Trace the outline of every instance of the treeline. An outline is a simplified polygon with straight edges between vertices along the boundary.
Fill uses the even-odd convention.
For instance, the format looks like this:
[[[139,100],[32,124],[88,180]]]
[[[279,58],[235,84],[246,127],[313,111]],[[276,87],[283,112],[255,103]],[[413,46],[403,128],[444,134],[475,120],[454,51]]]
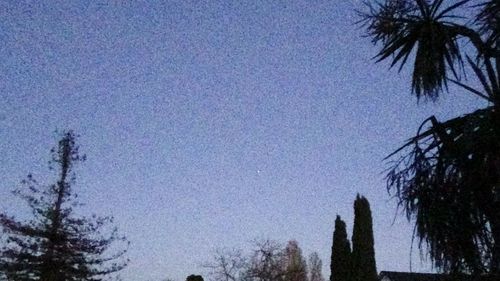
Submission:
[[[289,241],[285,246],[273,240],[266,239],[253,242],[251,251],[245,254],[242,250],[235,250],[221,249],[217,250],[212,260],[203,266],[209,271],[209,280],[224,281],[325,281],[322,274],[322,262],[317,252],[312,252],[307,262],[297,241],[293,240]]]
[[[203,266],[209,270],[209,279],[213,281],[325,281],[322,272],[322,262],[317,252],[312,252],[307,263],[296,240],[291,240],[284,246],[273,240],[253,241],[251,253],[244,254],[242,250],[228,249],[217,250],[212,260]],[[372,218],[369,202],[366,198],[358,194],[354,203],[354,221],[351,250],[351,243],[347,237],[346,225],[340,216],[336,216],[331,252],[330,281],[378,281],[375,258]]]
[[[80,205],[73,187],[76,183],[75,166],[87,158],[80,154],[76,135],[71,131],[63,133],[56,147],[51,150],[52,157],[49,168],[55,175],[54,183],[44,184],[40,183],[30,174],[22,182],[21,186],[14,190],[14,194],[26,202],[32,214],[31,220],[24,221],[0,212],[0,227],[3,233],[0,249],[0,280],[23,281],[81,281],[85,280],[98,281],[116,277],[117,273],[126,267],[128,261],[125,255],[128,247],[128,242],[124,236],[120,236],[116,228],[110,227],[113,218],[94,215],[89,218],[75,214],[74,207]],[[251,252],[245,254],[242,250],[218,250],[211,261],[203,266],[208,270],[210,280],[217,281],[325,281],[322,272],[322,262],[317,252],[311,253],[306,261],[297,241],[291,240],[285,245],[269,239],[253,241]],[[337,216],[333,238],[330,281],[375,281],[377,277],[374,253],[371,212],[368,201],[359,194],[354,203],[354,227],[352,239],[352,252],[347,235],[345,223]],[[203,280],[200,275],[190,275],[189,281]]]

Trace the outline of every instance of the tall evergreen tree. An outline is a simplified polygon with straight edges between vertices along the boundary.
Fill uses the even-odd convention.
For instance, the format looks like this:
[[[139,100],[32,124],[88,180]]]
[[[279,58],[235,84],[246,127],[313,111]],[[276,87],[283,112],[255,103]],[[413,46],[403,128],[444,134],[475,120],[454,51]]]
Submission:
[[[352,257],[352,275],[354,281],[376,281],[378,280],[376,267],[374,245],[372,221],[370,206],[368,200],[364,197],[358,194],[354,203],[354,215],[355,213],[352,241],[353,246]]]
[[[347,237],[346,226],[345,222],[337,215],[335,222],[335,227],[333,235],[331,262],[330,266],[331,270],[330,281],[346,281],[351,280],[351,250],[350,243]]]
[[[57,170],[58,174],[56,183],[46,186],[42,186],[30,175],[23,183],[24,189],[17,189],[14,193],[26,201],[32,212],[34,218],[27,222],[18,220],[5,214],[0,214],[0,226],[6,234],[6,242],[0,249],[0,273],[4,279],[15,281],[27,281],[31,280],[44,281],[98,281],[111,276],[125,267],[127,263],[122,258],[126,250],[108,254],[108,248],[117,240],[125,241],[125,238],[118,236],[116,228],[105,236],[104,229],[111,221],[111,217],[76,217],[73,213],[73,207],[78,205],[72,186],[76,180],[73,171],[75,163],[85,160],[85,156],[80,156],[73,131],[66,132],[59,142],[57,148],[52,150],[53,157],[51,163],[51,170]]]

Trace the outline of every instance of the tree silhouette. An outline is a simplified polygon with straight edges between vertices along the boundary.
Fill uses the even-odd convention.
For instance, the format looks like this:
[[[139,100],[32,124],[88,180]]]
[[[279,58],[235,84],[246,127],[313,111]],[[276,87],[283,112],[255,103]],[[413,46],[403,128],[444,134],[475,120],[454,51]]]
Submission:
[[[352,280],[351,250],[350,244],[347,236],[346,225],[344,221],[337,215],[335,222],[335,227],[333,235],[332,251],[330,268],[331,270],[330,281],[347,281]]]
[[[249,259],[249,265],[244,275],[246,280],[257,281],[283,281],[287,275],[285,261],[285,251],[279,243],[270,240],[255,241],[255,248]]]
[[[302,251],[299,246],[297,241],[292,240],[287,243],[285,248],[284,255],[285,276],[284,281],[307,281],[307,267],[306,262],[302,255]]]
[[[189,275],[186,279],[186,281],[204,281],[203,277],[201,275],[197,275],[191,274],[193,275]]]
[[[248,267],[248,261],[241,250],[233,249],[217,249],[213,257],[213,261],[208,262],[202,265],[209,270],[209,279],[217,281],[239,281],[243,280],[246,276],[246,271]]]
[[[353,249],[351,257],[352,273],[352,280],[357,281],[378,281],[375,258],[372,219],[370,207],[368,200],[358,194],[354,204],[354,222],[352,240]]]
[[[262,240],[255,240],[253,245],[254,249],[246,256],[241,250],[233,249],[220,249],[216,250],[213,260],[203,265],[208,270],[209,280],[220,281],[307,281],[308,279],[306,262],[302,255],[302,251],[296,241],[292,240],[287,243],[286,247],[276,241],[266,239]],[[321,275],[321,261],[316,253],[311,254],[311,279],[308,281],[324,281]]]
[[[413,138],[388,157],[395,161],[387,176],[387,187],[399,200],[399,206],[405,209],[408,220],[415,220],[415,234],[419,237],[421,249],[427,249],[435,266],[447,272],[500,273],[500,40],[500,4],[498,0],[483,1],[477,5],[471,0],[453,1],[446,7],[443,0],[385,0],[375,4],[367,2],[369,12],[360,14],[375,45],[379,43],[383,46],[377,56],[378,61],[390,59],[393,66],[400,63],[400,70],[408,61],[409,57],[415,54],[412,81],[412,92],[418,98],[434,101],[447,89],[448,83],[455,84],[466,92],[477,96],[485,101],[486,107],[441,123],[433,115],[424,121]],[[478,89],[462,79],[468,73],[477,78],[482,88]],[[469,18],[457,16],[459,10]],[[471,58],[465,51],[471,51],[475,53]]]
[[[20,221],[5,214],[0,214],[0,225],[5,233],[6,240],[0,251],[0,272],[4,275],[3,279],[18,281],[36,280],[45,281],[58,281],[103,280],[124,268],[127,264],[122,258],[126,250],[122,250],[106,255],[108,249],[117,241],[126,241],[123,237],[118,236],[116,227],[107,235],[103,234],[106,226],[112,219],[108,217],[98,217],[94,216],[90,219],[83,217],[76,217],[73,213],[73,207],[79,205],[76,201],[76,195],[72,189],[75,179],[73,168],[76,163],[84,160],[85,156],[80,156],[73,131],[69,131],[63,135],[56,149],[52,149],[52,170],[57,168],[58,178],[55,184],[42,187],[30,174],[23,182],[24,189],[17,189],[14,193],[26,201],[32,212],[34,218],[27,222]]]
[[[322,274],[322,262],[317,252],[313,252],[309,257],[309,281],[325,281]]]

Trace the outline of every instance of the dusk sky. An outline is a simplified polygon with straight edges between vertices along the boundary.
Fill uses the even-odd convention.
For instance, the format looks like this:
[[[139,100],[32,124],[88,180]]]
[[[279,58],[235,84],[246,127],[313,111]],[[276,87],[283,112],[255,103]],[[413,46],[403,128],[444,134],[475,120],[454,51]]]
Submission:
[[[402,216],[396,216],[396,203],[385,190],[384,170],[390,166],[382,159],[414,134],[422,121],[433,113],[441,120],[469,112],[483,105],[481,101],[453,87],[435,104],[419,102],[410,93],[410,68],[400,72],[372,59],[378,50],[364,34],[355,10],[364,10],[363,1],[317,0],[289,1],[25,1],[0,1],[0,211],[21,217],[28,217],[28,207],[9,192],[30,172],[42,182],[51,183],[55,177],[47,170],[50,151],[59,138],[54,130],[72,129],[80,135],[79,143],[88,160],[77,167],[77,183],[74,188],[84,206],[75,210],[80,214],[113,215],[119,229],[131,242],[128,254],[131,263],[121,274],[125,281],[171,279],[182,281],[190,274],[207,274],[201,264],[209,261],[216,248],[248,248],[255,238],[269,238],[284,243],[295,238],[306,255],[316,250],[322,259],[324,276],[328,279],[333,228],[336,213],[345,220],[351,236],[353,217],[353,202],[358,192],[370,200],[373,216],[377,270],[409,271],[412,225]],[[430,271],[429,265],[420,263],[418,250],[413,251],[413,271]]]

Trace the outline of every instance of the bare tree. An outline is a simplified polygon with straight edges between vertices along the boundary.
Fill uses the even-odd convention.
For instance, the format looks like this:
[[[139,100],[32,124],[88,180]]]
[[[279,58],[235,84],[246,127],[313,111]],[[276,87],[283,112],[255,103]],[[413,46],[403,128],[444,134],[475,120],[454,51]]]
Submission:
[[[243,255],[242,250],[230,249],[217,249],[213,257],[213,261],[202,265],[209,270],[209,276],[210,280],[215,281],[240,281],[244,279],[244,274],[247,268],[247,259]]]
[[[256,247],[253,252],[250,261],[249,267],[246,276],[250,281],[281,281],[285,279],[286,273],[286,268],[284,262],[285,253],[282,245],[274,241],[266,239],[268,240],[256,241]]]
[[[309,281],[325,281],[325,280],[322,274],[322,262],[317,252],[313,252],[309,257]]]
[[[308,281],[307,270],[307,264],[296,241],[289,241],[286,247],[275,241],[268,239],[253,241],[253,248],[248,255],[239,250],[233,249],[220,249],[216,250],[212,261],[202,265],[202,266],[209,270],[208,275],[211,281]],[[319,275],[315,273],[319,277],[311,281],[324,281],[321,276],[321,262],[318,256],[314,261],[315,268],[319,268]]]

